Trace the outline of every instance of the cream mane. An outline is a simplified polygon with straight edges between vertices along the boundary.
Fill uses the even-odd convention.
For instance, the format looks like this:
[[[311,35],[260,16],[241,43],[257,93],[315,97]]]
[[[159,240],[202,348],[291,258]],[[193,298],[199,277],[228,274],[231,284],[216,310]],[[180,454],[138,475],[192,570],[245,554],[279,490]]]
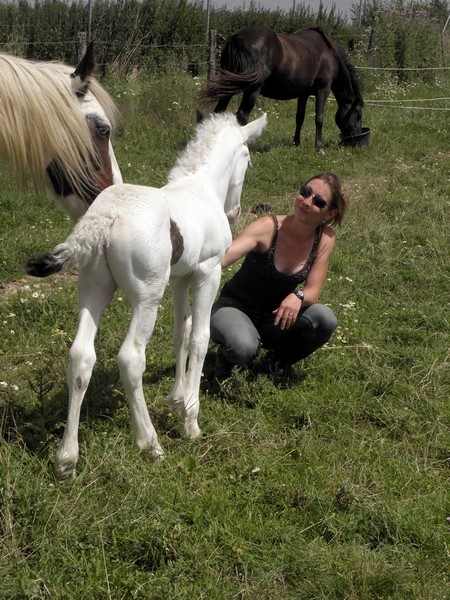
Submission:
[[[47,182],[46,169],[51,160],[56,160],[63,169],[74,190],[82,190],[85,184],[94,178],[95,174],[91,159],[95,152],[87,125],[79,102],[71,88],[70,74],[75,69],[58,63],[35,63],[16,57],[0,53],[0,154],[8,159],[12,177],[22,185],[30,175],[37,191],[42,193]],[[114,122],[114,103],[107,93],[94,78],[90,80],[89,92],[95,96],[110,121]]]

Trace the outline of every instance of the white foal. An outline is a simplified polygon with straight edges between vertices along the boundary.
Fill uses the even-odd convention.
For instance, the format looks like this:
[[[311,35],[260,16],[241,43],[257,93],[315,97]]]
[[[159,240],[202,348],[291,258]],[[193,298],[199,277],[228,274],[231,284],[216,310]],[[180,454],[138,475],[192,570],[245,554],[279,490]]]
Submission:
[[[123,290],[132,308],[131,323],[118,355],[119,370],[128,400],[136,442],[139,448],[152,451],[155,457],[162,457],[163,453],[145,403],[142,381],[145,364],[145,350],[153,331],[158,309],[169,280],[171,284],[175,314],[174,337],[176,352],[176,373],[172,390],[167,400],[169,408],[180,415],[182,435],[195,439],[201,432],[198,424],[200,379],[209,339],[210,311],[220,282],[222,258],[232,239],[229,223],[237,219],[240,212],[240,198],[245,175],[250,159],[247,141],[257,138],[266,126],[266,115],[241,128],[230,114],[212,115],[198,126],[196,135],[171,171],[167,185],[160,189],[124,184],[110,187],[101,193],[75,227],[71,235],[51,253],[42,255],[27,264],[28,273],[42,277],[79,263],[79,326],[70,354],[68,372],[69,406],[67,424],[55,461],[56,473],[62,477],[73,476],[78,458],[78,432],[80,409],[96,360],[94,341],[102,312],[109,303],[118,287]],[[192,291],[192,307],[188,292]]]

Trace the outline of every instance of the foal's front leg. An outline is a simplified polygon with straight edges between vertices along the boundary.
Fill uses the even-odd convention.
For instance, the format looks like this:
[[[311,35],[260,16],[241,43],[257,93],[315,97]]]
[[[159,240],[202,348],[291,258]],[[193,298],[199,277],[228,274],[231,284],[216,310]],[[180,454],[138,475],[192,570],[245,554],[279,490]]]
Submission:
[[[69,396],[68,417],[62,440],[56,453],[55,460],[55,469],[56,475],[63,479],[75,476],[75,470],[78,459],[79,448],[78,441],[78,431],[81,406],[89,383],[96,358],[94,342],[102,312],[111,300],[116,289],[116,285],[103,258],[99,259],[98,263],[93,267],[89,265],[80,271],[78,284],[79,292],[79,321],[77,334],[71,348],[67,376]]]
[[[210,318],[211,308],[215,298],[220,281],[221,271],[220,264],[215,267],[206,280],[202,280],[192,285],[193,300],[192,305],[192,328],[189,343],[189,361],[185,379],[184,402],[184,411],[181,433],[192,440],[202,434],[198,424],[199,406],[199,392],[201,376],[210,336]]]

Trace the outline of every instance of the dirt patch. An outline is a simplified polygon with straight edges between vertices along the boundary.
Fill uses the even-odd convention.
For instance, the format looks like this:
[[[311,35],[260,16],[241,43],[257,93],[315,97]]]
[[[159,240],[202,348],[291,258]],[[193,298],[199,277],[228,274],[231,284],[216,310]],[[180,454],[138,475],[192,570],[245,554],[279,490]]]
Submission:
[[[15,294],[32,289],[46,290],[47,292],[56,291],[60,289],[62,285],[76,281],[77,277],[77,272],[70,272],[68,273],[47,279],[40,279],[29,276],[25,276],[18,280],[14,280],[10,282],[0,282],[0,301],[6,301]]]

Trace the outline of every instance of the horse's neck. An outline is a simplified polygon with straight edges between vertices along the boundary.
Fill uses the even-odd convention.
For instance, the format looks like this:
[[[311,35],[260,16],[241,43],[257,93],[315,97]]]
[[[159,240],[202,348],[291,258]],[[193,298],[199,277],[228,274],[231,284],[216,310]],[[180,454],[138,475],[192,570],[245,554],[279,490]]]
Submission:
[[[349,78],[345,78],[345,82],[343,86],[343,82],[337,83],[337,80],[334,81],[331,87],[333,93],[339,106],[350,103],[355,99],[355,94],[351,82]]]
[[[338,63],[339,73],[332,83],[331,89],[339,105],[353,102],[356,96],[351,76],[346,64],[338,50],[337,49],[335,57]]]
[[[231,174],[231,169],[229,165],[232,164],[232,159],[228,160],[225,156],[222,160],[216,160],[216,164],[213,164],[209,170],[207,176],[211,186],[214,190],[221,203],[224,204],[227,195]],[[225,164],[227,168],[223,168]]]

